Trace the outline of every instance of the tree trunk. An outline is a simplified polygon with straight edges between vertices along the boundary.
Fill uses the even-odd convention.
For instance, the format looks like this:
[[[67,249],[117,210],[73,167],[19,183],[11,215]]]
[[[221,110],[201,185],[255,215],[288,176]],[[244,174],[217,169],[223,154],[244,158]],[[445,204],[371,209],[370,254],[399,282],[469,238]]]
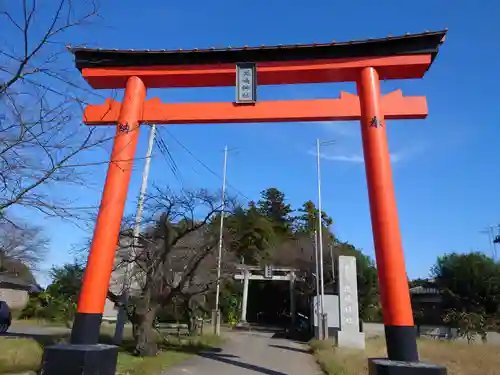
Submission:
[[[156,317],[158,306],[148,306],[144,299],[143,301],[138,301],[137,305],[132,315],[133,332],[135,348],[134,349],[134,354],[138,356],[156,356],[158,352],[157,337],[154,331],[153,325]]]
[[[191,299],[187,299],[184,304],[186,320],[187,320],[188,332],[189,336],[193,336],[197,335],[197,329],[196,318],[194,310],[191,305]]]

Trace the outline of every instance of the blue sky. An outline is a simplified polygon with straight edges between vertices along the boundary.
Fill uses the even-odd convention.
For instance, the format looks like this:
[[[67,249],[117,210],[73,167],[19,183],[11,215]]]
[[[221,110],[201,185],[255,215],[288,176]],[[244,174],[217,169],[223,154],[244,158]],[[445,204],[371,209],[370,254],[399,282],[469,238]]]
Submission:
[[[429,72],[423,80],[386,82],[381,86],[384,93],[400,87],[406,95],[427,95],[430,115],[427,120],[393,121],[388,124],[389,145],[393,158],[393,170],[405,256],[410,277],[426,277],[437,256],[446,252],[478,249],[489,252],[487,237],[478,232],[488,225],[500,223],[500,176],[497,165],[500,158],[500,127],[498,114],[500,50],[498,46],[500,3],[492,1],[473,2],[467,1],[347,1],[317,0],[313,2],[274,0],[255,0],[251,2],[221,1],[163,1],[107,0],[102,8],[100,21],[90,27],[68,35],[70,44],[85,43],[91,47],[148,49],[191,48],[342,41],[450,28],[447,39]],[[257,200],[261,190],[272,186],[283,190],[292,206],[298,207],[308,199],[316,200],[316,167],[312,152],[316,138],[336,141],[335,145],[325,148],[322,162],[324,210],[334,218],[333,230],[340,238],[351,242],[368,254],[373,256],[373,245],[361,145],[359,123],[334,123],[187,125],[169,126],[168,130],[211,168],[221,174],[224,144],[237,150],[229,154],[228,177],[230,184],[247,197]],[[323,84],[319,85],[296,85],[259,88],[259,100],[337,97],[341,89],[354,94],[354,84]],[[162,135],[179,166],[184,186],[219,189],[221,182],[172,141],[164,129]],[[45,223],[52,240],[51,253],[45,265],[65,263],[71,259],[71,245],[80,242],[88,235],[66,223],[51,221]],[[147,97],[160,96],[163,101],[233,101],[235,88],[151,90]],[[105,176],[105,165],[92,169],[89,185],[75,190],[72,195],[82,203],[98,203]],[[156,149],[151,172],[151,182],[177,187],[181,185]],[[133,212],[143,162],[137,161],[129,192],[127,212]],[[144,128],[136,156],[141,157],[145,154],[147,133]],[[107,158],[106,152],[93,157]]]

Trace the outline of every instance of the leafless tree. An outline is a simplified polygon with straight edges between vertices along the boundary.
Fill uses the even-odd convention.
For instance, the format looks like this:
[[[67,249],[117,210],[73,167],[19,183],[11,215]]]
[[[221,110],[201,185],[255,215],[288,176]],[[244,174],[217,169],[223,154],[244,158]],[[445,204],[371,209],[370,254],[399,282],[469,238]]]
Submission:
[[[153,329],[153,323],[159,309],[173,302],[190,304],[195,298],[212,290],[216,282],[216,270],[218,235],[218,228],[214,223],[214,219],[221,211],[220,196],[204,190],[174,192],[168,189],[157,189],[147,200],[147,213],[145,222],[149,224],[137,240],[138,244],[134,249],[132,256],[121,256],[122,267],[128,262],[133,262],[133,273],[131,277],[131,301],[127,307],[129,318],[132,322],[137,355],[156,355],[157,346]],[[130,247],[132,231],[125,231],[122,235],[122,246]],[[112,301],[118,302],[119,296],[110,291],[108,295]]]
[[[73,29],[85,27],[99,14],[95,0],[81,0],[77,2],[70,0],[41,1],[33,0],[0,0],[0,221],[7,221],[12,208],[24,208],[37,211],[46,216],[70,217],[78,211],[77,203],[69,199],[71,189],[86,183],[80,167],[88,162],[86,155],[89,150],[102,145],[110,138],[102,133],[94,134],[94,129],[81,126],[82,110],[86,98],[92,94],[81,81],[64,44],[69,41]]]
[[[48,240],[43,233],[42,228],[26,224],[19,224],[14,225],[9,222],[0,222],[0,271],[15,271],[19,267],[27,267],[31,270],[37,270],[39,264],[45,255],[48,249]],[[18,271],[24,271],[24,269]]]

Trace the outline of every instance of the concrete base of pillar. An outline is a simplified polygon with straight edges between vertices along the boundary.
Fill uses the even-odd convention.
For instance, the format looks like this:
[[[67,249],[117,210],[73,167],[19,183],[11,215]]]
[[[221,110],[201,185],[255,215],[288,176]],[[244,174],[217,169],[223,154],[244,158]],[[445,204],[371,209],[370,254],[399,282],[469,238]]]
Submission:
[[[221,317],[220,310],[217,310],[216,313],[215,330],[215,334],[218,336],[220,336],[221,330]]]
[[[83,375],[90,374],[115,375],[118,352],[118,346],[99,344],[87,345],[60,344],[46,347],[44,351],[42,366],[42,373],[46,375]]]
[[[339,328],[333,327],[329,327],[328,330],[328,338],[334,342],[335,344],[337,337],[337,333],[339,330]],[[320,331],[319,327],[315,326],[313,330],[314,335],[315,339],[321,339]]]
[[[408,362],[392,361],[388,359],[372,358],[368,359],[369,375],[447,375],[447,369],[444,367],[423,362]]]
[[[211,320],[210,325],[211,331],[213,334],[217,334],[217,323],[218,311],[215,309],[213,309],[211,313]]]
[[[328,317],[326,313],[322,315],[321,320],[322,327],[322,331],[324,335],[323,339],[326,340],[327,340],[329,336],[328,323]]]
[[[336,334],[336,342],[338,347],[346,348],[359,349],[365,349],[365,334],[361,332],[352,332],[339,330]]]
[[[248,330],[251,328],[249,323],[245,321],[240,321],[235,325],[235,329]]]

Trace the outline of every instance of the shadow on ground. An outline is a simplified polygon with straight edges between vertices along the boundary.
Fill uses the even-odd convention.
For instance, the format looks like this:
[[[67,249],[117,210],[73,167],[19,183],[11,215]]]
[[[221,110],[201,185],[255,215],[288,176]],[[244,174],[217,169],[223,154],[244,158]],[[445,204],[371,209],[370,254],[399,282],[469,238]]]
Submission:
[[[304,332],[292,331],[288,329],[280,327],[259,325],[255,324],[251,324],[243,327],[235,327],[232,329],[239,331],[243,331],[259,333],[272,333],[272,339],[285,339],[301,343],[306,343],[312,338],[310,332]]]
[[[224,354],[220,354],[205,352],[197,354],[201,357],[209,359],[223,363],[233,365],[242,368],[261,373],[267,375],[288,375],[284,373],[263,367],[243,362],[239,361],[235,359],[229,359],[232,358],[239,358],[236,356],[229,356]]]
[[[275,332],[279,332],[284,330],[284,328],[273,326],[269,326],[254,324],[251,324],[240,327],[236,326],[232,329],[246,331],[262,332],[266,332],[270,333]]]
[[[279,332],[275,332],[272,337],[272,339],[284,339],[292,341],[298,343],[307,343],[311,338],[311,337],[309,333],[293,332],[283,330]]]
[[[298,348],[288,346],[271,344],[268,346],[272,347],[285,350],[294,351],[292,352],[306,353],[306,354],[310,353],[310,350]]]

